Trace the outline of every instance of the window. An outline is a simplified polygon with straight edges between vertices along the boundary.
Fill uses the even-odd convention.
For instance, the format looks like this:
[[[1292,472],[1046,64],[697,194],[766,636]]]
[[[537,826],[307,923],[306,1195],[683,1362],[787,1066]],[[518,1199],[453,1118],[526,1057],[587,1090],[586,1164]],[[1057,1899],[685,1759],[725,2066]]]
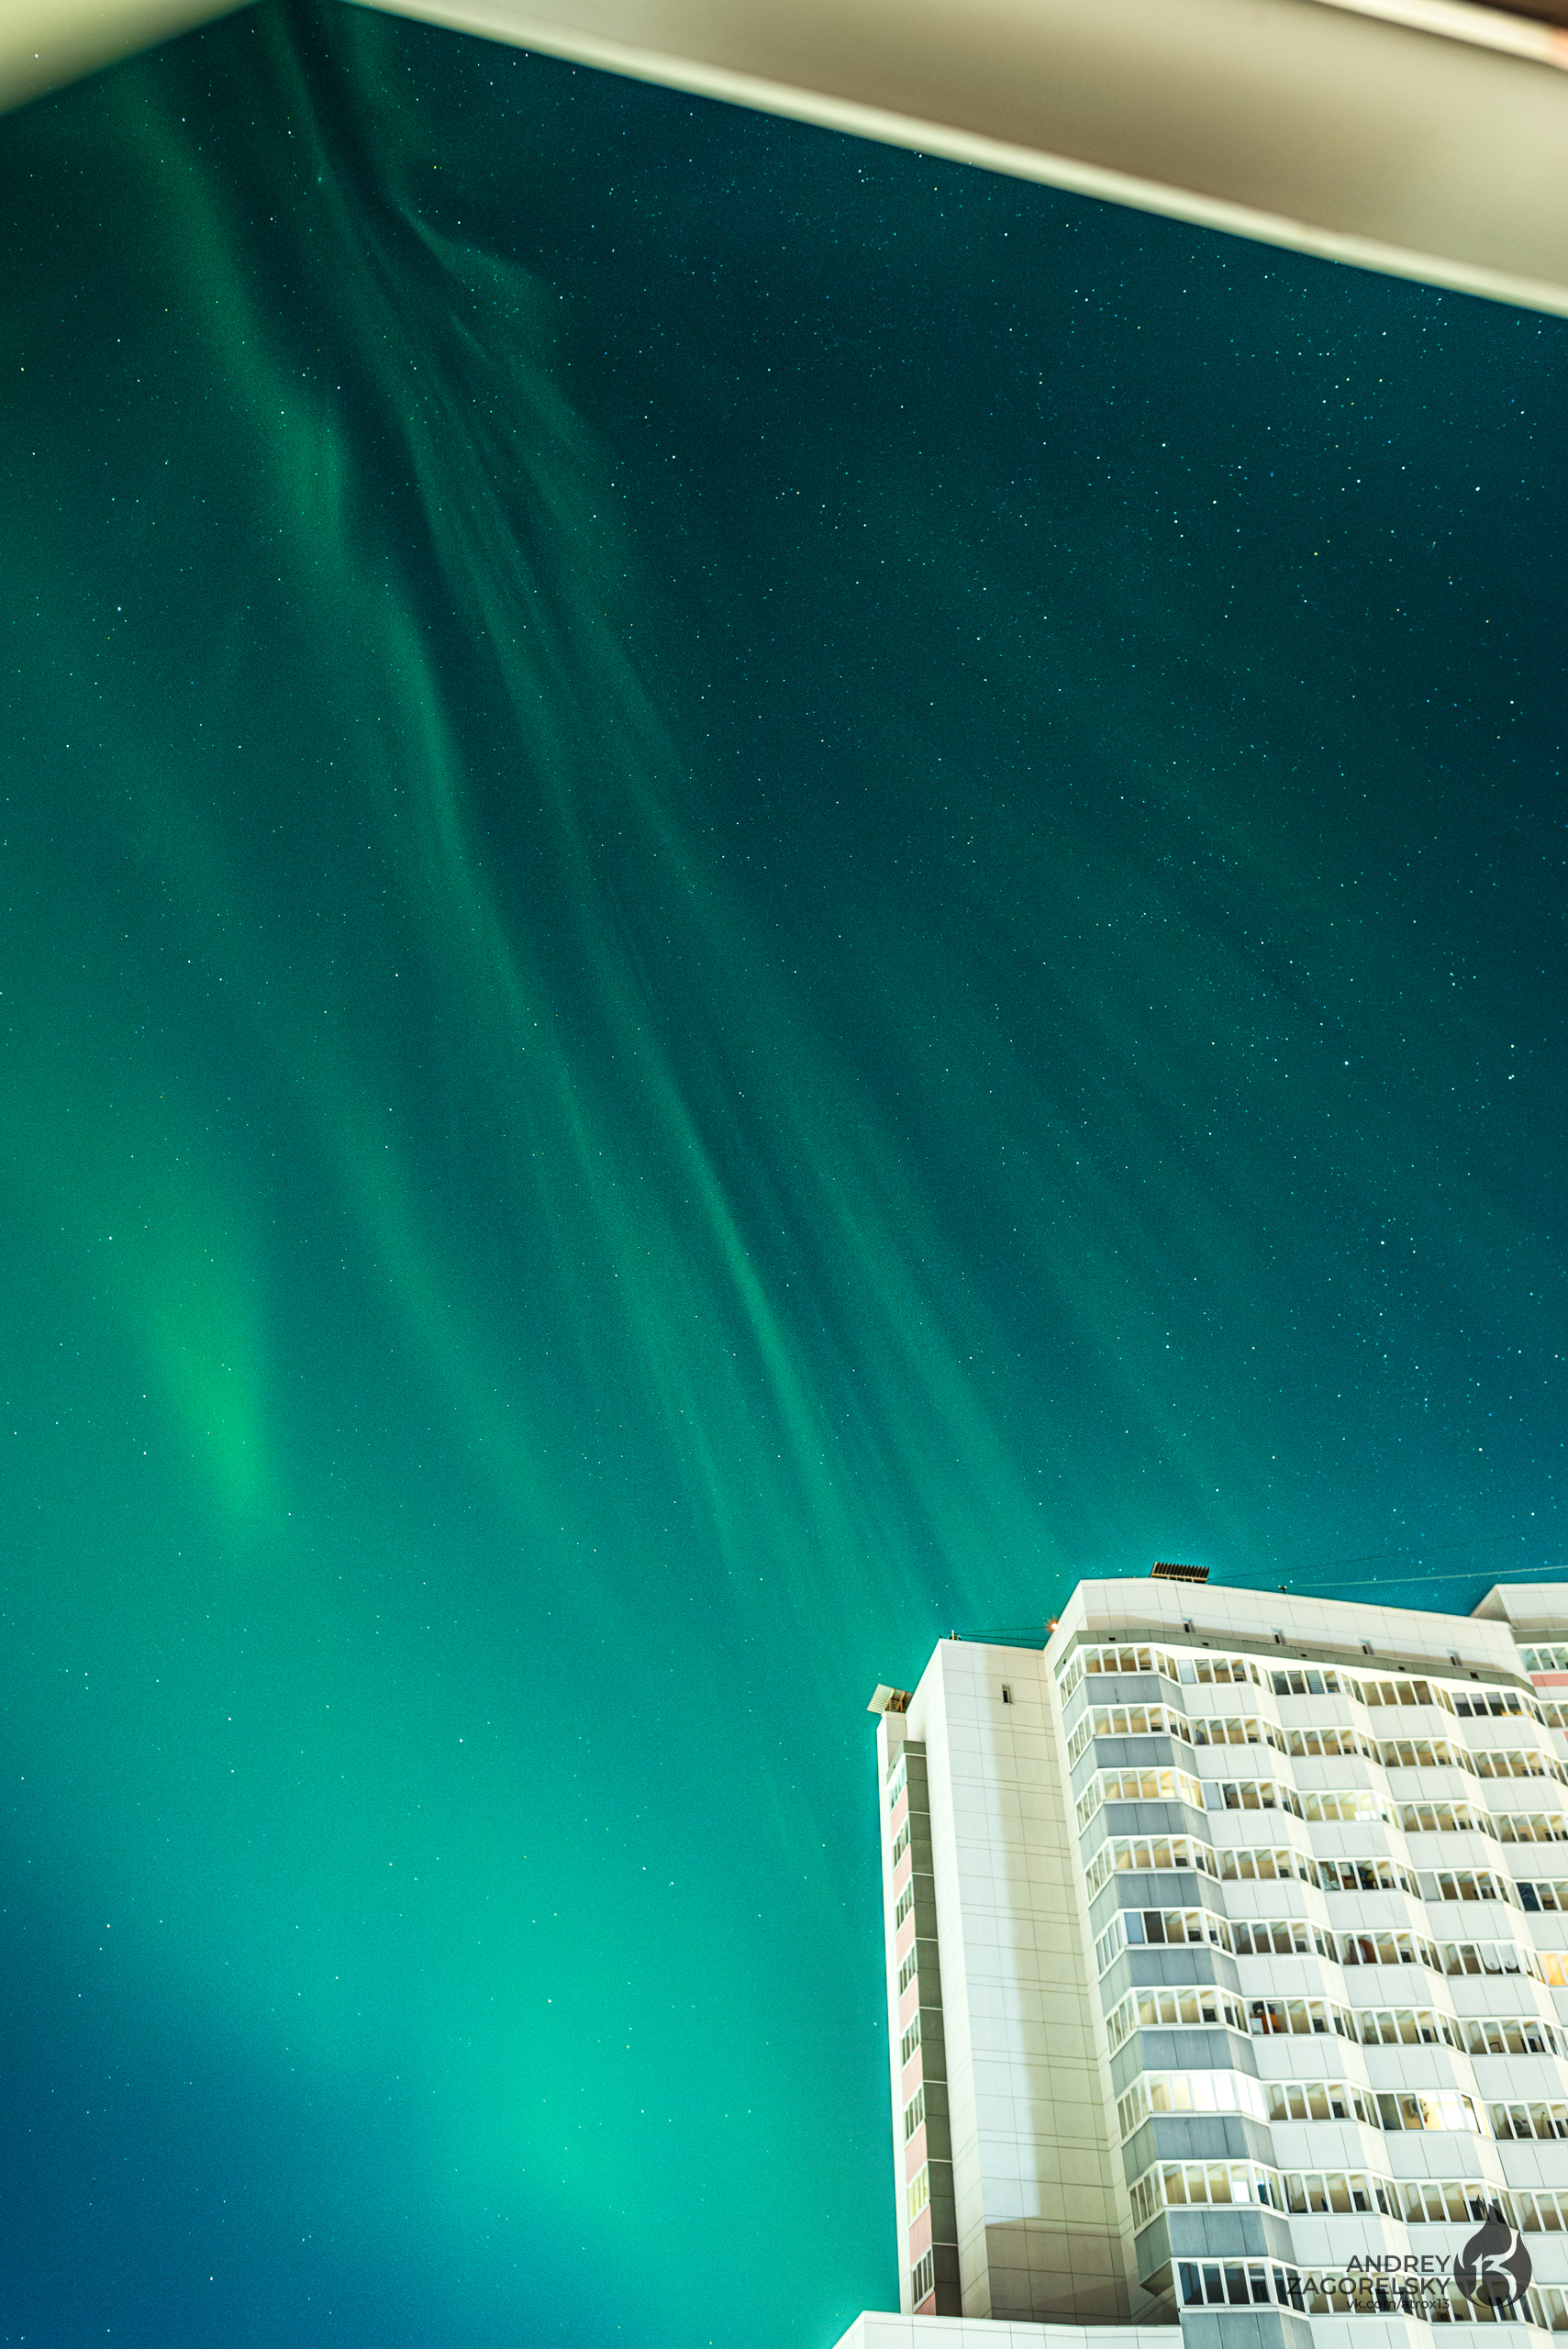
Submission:
[[[1282,2207],[1280,2174],[1245,2161],[1207,2163],[1176,2163],[1162,2165],[1160,2174],[1162,2190],[1167,2207],[1191,2205],[1230,2206],[1259,2204],[1278,2209]]]
[[[1129,1993],[1106,2016],[1106,2034],[1113,2054],[1137,2028],[1227,2028],[1244,2033],[1247,2027],[1243,2006],[1233,1995],[1215,1986],[1207,1984],[1177,1987],[1151,1987]]]
[[[1287,1846],[1259,1849],[1248,1847],[1221,1853],[1219,1873],[1222,1880],[1263,1881],[1296,1879],[1317,1885],[1321,1881],[1319,1864]]]
[[[1358,1822],[1391,1818],[1389,1807],[1373,1789],[1367,1787],[1351,1787],[1340,1789],[1306,1790],[1297,1812],[1310,1822]]]
[[[1266,1743],[1281,1751],[1285,1750],[1285,1740],[1283,1733],[1271,1723],[1257,1716],[1222,1716],[1194,1720],[1191,1730],[1192,1742],[1198,1746],[1246,1745]]]
[[[1568,1815],[1561,1810],[1548,1813],[1524,1813],[1498,1812],[1491,1830],[1503,1842],[1568,1842]]]
[[[1518,1882],[1516,1887],[1522,1907],[1528,1911],[1568,1911],[1568,1880],[1538,1880]]]
[[[1074,1731],[1068,1748],[1070,1764],[1075,1764],[1091,1737],[1168,1735],[1191,1743],[1192,1733],[1184,1717],[1164,1705],[1105,1706],[1086,1709]]]
[[[921,2043],[921,2021],[920,2014],[917,2010],[903,2035],[901,2045],[901,2065],[906,2067]]]
[[[1213,1847],[1186,1836],[1116,1838],[1102,1844],[1084,1874],[1088,1895],[1091,1901],[1114,1872],[1191,1871],[1217,1877],[1220,1873]]]
[[[925,2107],[924,2087],[922,2084],[906,2108],[904,2114],[904,2136],[906,2143],[925,2121]]]
[[[914,1880],[912,1876],[899,1896],[895,1908],[895,1931],[900,1928],[913,1909],[915,1898]]]
[[[1307,1920],[1298,1918],[1270,1920],[1236,1920],[1232,1927],[1234,1952],[1239,1956],[1262,1956],[1273,1954],[1317,1954],[1333,1959],[1336,1955],[1334,1938],[1321,1928]]]
[[[1156,1674],[1178,1684],[1184,1675],[1174,1659],[1167,1653],[1151,1646],[1118,1645],[1090,1648],[1083,1652],[1084,1668],[1090,1675],[1140,1675]]]
[[[1085,1870],[1085,1885],[1087,1897],[1091,1903],[1114,1871],[1115,1865],[1112,1843],[1106,1842],[1100,1844]]]
[[[1004,1684],[1001,1689],[1001,1701],[1006,1705],[1011,1705],[1013,1701],[1012,1688],[1009,1685]]]
[[[1382,1738],[1372,1742],[1372,1751],[1385,1768],[1447,1767],[1473,1770],[1474,1765],[1467,1751],[1445,1739]]]
[[[911,1836],[911,1827],[907,1817],[899,1830],[894,1842],[892,1852],[892,1863],[895,1868],[909,1846]]]
[[[901,1753],[890,1776],[888,1790],[888,1803],[890,1809],[895,1809],[905,1791],[906,1784],[906,1757]]]
[[[1558,1645],[1524,1647],[1520,1652],[1521,1661],[1526,1671],[1531,1673],[1568,1673],[1568,1647]]]
[[[907,2219],[911,2224],[921,2210],[925,2208],[929,2199],[929,2164],[924,2164],[908,2185],[906,2195]]]
[[[1141,2075],[1118,2101],[1118,2121],[1123,2140],[1131,2135],[1151,2114],[1189,2113],[1208,2114],[1235,2113],[1247,2115],[1260,2121],[1266,2118],[1262,2086],[1249,2074],[1220,2070]]]
[[[1077,1803],[1077,1826],[1081,1832],[1103,1802],[1183,1801],[1200,1810],[1205,1805],[1200,1783],[1184,1772],[1169,1768],[1146,1767],[1098,1772]]]
[[[1449,1976],[1475,1975],[1528,1974],[1560,1987],[1562,1973],[1552,1974],[1548,1967],[1549,1954],[1562,1958],[1562,1953],[1537,1953],[1512,1941],[1441,1945],[1442,1970]]]
[[[917,1976],[917,1943],[911,1946],[901,1965],[898,1979],[899,1995],[900,1998]]]
[[[1229,1921],[1217,1912],[1200,1909],[1129,1910],[1121,1915],[1126,1943],[1162,1945],[1209,1944],[1229,1951],[1232,1945]]]
[[[1492,2017],[1465,2019],[1461,2026],[1466,2051],[1472,2054],[1562,2054],[1562,2043],[1556,2028],[1535,2015],[1521,2017]]]
[[[1563,1782],[1564,1772],[1561,1764],[1537,1748],[1478,1750],[1472,1754],[1470,1766],[1479,1778],[1525,1778],[1551,1776]]]
[[[1257,1666],[1243,1656],[1217,1656],[1202,1653],[1181,1659],[1179,1676],[1186,1685],[1255,1685],[1261,1688],[1266,1684]]]
[[[1514,2188],[1502,2199],[1519,2232],[1568,2232],[1568,2192],[1537,2188],[1532,2189]]]
[[[1278,2172],[1248,2161],[1159,2163],[1144,2173],[1129,2188],[1136,2229],[1148,2224],[1161,2209],[1196,2206],[1262,2206],[1281,2210],[1284,2207],[1283,2182]]]
[[[1479,2180],[1399,2180],[1396,2189],[1398,2200],[1398,2213],[1407,2224],[1438,2223],[1452,2224],[1483,2220],[1493,2202],[1502,2202],[1506,2210],[1513,2197],[1500,2194],[1496,2187]]]
[[[1434,2324],[1519,2321],[1517,2312],[1509,2303],[1495,2310],[1488,2302],[1467,2299],[1455,2284],[1439,2275],[1387,2275],[1358,2269],[1318,2276],[1274,2270],[1276,2276],[1284,2274],[1291,2305],[1307,2316],[1354,2316],[1402,2314]]]
[[[1484,1718],[1502,1718],[1527,1714],[1534,1710],[1531,1700],[1515,1689],[1494,1687],[1468,1687],[1453,1693],[1452,1702],[1454,1712],[1462,1717]]]
[[[1361,1701],[1369,1708],[1382,1707],[1441,1705],[1443,1697],[1424,1679],[1362,1679],[1360,1687]]]
[[[1340,1677],[1336,1672],[1309,1668],[1273,1669],[1270,1676],[1273,1693],[1279,1696],[1293,1696],[1340,1694]]]
[[[1280,2182],[1284,2199],[1283,2207],[1293,2214],[1339,2214],[1379,2212],[1396,2218],[1400,2215],[1397,2188],[1393,2180],[1369,2174],[1331,2171],[1285,2174]]]
[[[1481,2135],[1490,2134],[1481,2110],[1470,2097],[1455,2090],[1435,2089],[1419,2091],[1377,2092],[1376,2100],[1380,2125],[1386,2131],[1468,2132]],[[1558,2109],[1568,2117],[1568,2106]],[[1568,2125],[1562,2133],[1568,2135]]]
[[[1496,1832],[1490,1815],[1479,1806],[1462,1801],[1420,1801],[1401,1803],[1396,1806],[1396,1820],[1407,1833],[1431,1832],[1477,1832],[1495,1836]]]
[[[1418,1878],[1419,1897],[1428,1901],[1499,1901],[1511,1904],[1516,1896],[1512,1880],[1487,1870],[1448,1870],[1422,1871]]]
[[[1272,1997],[1247,2000],[1250,2033],[1262,2037],[1284,2035],[1338,2035],[1355,2043],[1359,2035],[1354,2016],[1349,2009],[1320,1998]]]
[[[1129,2191],[1135,2232],[1148,2225],[1162,2205],[1158,2169],[1151,2169],[1131,2185]]]
[[[1441,2043],[1457,2048],[1462,2044],[1455,2020],[1434,2009],[1370,2009],[1357,2010],[1362,2044],[1436,2044]]]
[[[1444,1971],[1438,1947],[1423,1936],[1402,1931],[1380,1931],[1340,1935],[1340,1962],[1347,1967],[1359,1965],[1384,1965],[1421,1964],[1439,1973]]]
[[[928,2250],[911,2272],[911,2288],[913,2307],[917,2311],[934,2290],[934,2254]]]
[[[1381,1857],[1365,1859],[1325,1860],[1318,1864],[1323,1890],[1332,1892],[1400,1889],[1415,1897],[1420,1897],[1417,1876],[1395,1861]]]
[[[1494,2104],[1489,2110],[1493,2132],[1500,2139],[1541,2140],[1568,2139],[1568,2105],[1561,2102]]]
[[[1276,1810],[1284,1809],[1302,1817],[1302,1805],[1295,1790],[1272,1778],[1240,1781],[1207,1781],[1207,1807],[1212,1809]]]
[[[1241,2306],[1276,2304],[1300,2309],[1304,2304],[1300,2278],[1295,2271],[1262,2261],[1182,2263],[1177,2263],[1181,2297],[1185,2306]]]
[[[1297,2082],[1271,2082],[1264,2085],[1268,2119],[1272,2121],[1352,2121],[1373,2127],[1380,2126],[1375,2105],[1369,2092],[1349,2080],[1331,2079]]]
[[[1340,1758],[1357,1755],[1368,1757],[1376,1755],[1376,1742],[1360,1730],[1348,1726],[1290,1730],[1284,1740],[1284,1749],[1296,1758]]]

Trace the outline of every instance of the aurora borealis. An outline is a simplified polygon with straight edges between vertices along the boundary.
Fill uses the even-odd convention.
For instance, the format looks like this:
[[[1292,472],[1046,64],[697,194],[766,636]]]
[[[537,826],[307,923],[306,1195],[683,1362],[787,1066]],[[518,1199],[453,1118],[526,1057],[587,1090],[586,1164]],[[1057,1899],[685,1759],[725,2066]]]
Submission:
[[[1,121],[5,713],[0,1030],[4,1114],[5,2261],[0,2340],[50,2344],[829,2344],[859,2308],[895,2301],[869,1696],[949,1630],[1040,1622],[1080,1575],[1192,1555],[1227,1577],[1452,1605],[1561,1559],[1564,948],[1562,323],[1346,271],[356,11],[264,6]]]

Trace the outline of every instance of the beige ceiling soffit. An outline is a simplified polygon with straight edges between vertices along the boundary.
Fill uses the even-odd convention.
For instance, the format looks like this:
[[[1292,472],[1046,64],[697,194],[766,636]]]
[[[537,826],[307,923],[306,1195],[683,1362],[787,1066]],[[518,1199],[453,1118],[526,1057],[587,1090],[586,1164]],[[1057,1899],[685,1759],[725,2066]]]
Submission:
[[[1562,67],[1568,67],[1568,29],[1560,28],[1558,22],[1518,15],[1489,0],[1325,0],[1325,5],[1335,6],[1423,31]],[[1558,10],[1563,27],[1568,27],[1568,6]],[[1549,0],[1548,14],[1558,0]]]
[[[0,0],[0,112],[23,105],[104,66],[229,12],[243,0]]]
[[[1568,315],[1568,30],[1466,0],[380,0],[407,16],[1381,271]],[[21,102],[228,10],[217,0],[0,0],[0,109]]]
[[[1568,36],[1551,26],[1451,0],[370,0],[396,12],[634,76],[1048,184],[1335,260],[1560,314],[1568,314]]]

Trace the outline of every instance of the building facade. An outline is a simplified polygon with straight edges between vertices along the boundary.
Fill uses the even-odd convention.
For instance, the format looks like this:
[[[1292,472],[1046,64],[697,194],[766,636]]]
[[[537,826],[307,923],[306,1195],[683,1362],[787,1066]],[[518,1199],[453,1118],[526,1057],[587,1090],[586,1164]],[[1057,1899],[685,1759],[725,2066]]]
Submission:
[[[878,1689],[878,1753],[902,2312],[1027,2326],[1134,2329],[1180,2322],[1214,2349],[1299,2348],[1369,2318],[1412,2343],[1435,2324],[1505,2321],[1568,2331],[1568,1585],[1506,1586],[1466,1619],[1148,1579],[1083,1583],[1041,1648],[941,1642],[912,1694]]]

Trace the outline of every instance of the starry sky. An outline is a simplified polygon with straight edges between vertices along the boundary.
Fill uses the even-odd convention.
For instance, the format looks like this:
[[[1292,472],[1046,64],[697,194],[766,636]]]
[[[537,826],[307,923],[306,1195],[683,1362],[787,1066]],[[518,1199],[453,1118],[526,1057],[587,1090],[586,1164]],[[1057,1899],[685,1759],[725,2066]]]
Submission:
[[[449,2349],[506,2343],[826,2349],[858,2310],[896,2301],[870,1688],[916,1677],[940,1633],[1042,1623],[1079,1577],[1192,1557],[1223,1579],[1451,1606],[1562,1558],[1565,985],[1562,638],[1568,553],[1567,327],[319,2],[257,7],[0,122],[0,692],[1,1592],[1,2342]]]

